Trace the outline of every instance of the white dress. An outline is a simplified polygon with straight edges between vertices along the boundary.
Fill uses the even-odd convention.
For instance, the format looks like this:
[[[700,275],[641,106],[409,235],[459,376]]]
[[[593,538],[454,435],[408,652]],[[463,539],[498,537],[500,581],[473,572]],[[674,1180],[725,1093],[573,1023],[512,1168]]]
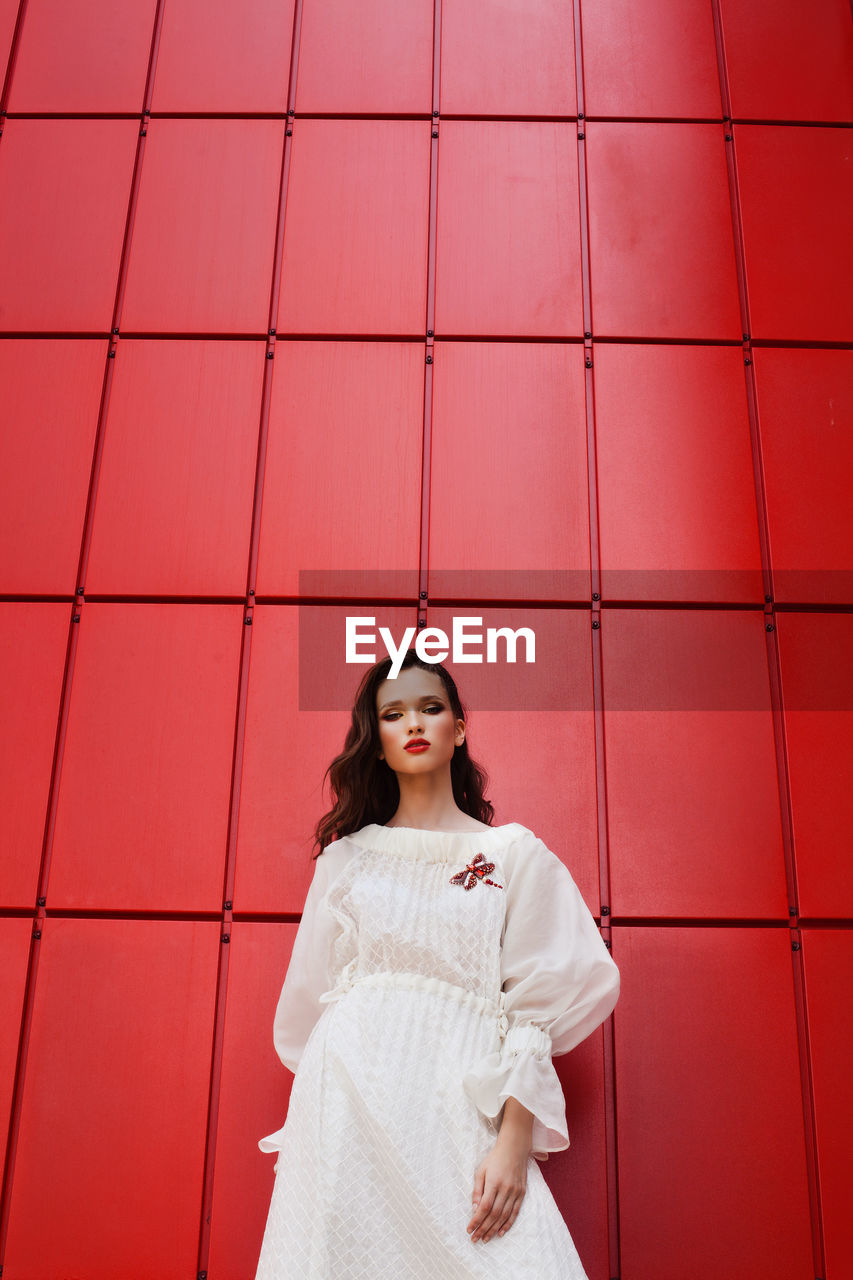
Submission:
[[[450,833],[372,824],[334,842],[318,857],[274,1020],[274,1046],[284,1065],[296,1073],[284,1127],[258,1141],[262,1152],[278,1152],[275,1180],[255,1280],[587,1280],[577,1250],[537,1162],[569,1146],[563,1092],[551,1059],[574,1048],[609,1016],[619,996],[620,974],[570,873],[560,859],[526,827],[513,823],[481,831]],[[473,1242],[465,1229],[472,1216],[475,1169],[495,1143],[501,1107],[511,1095],[535,1114],[527,1186],[517,1218],[504,1235]]]

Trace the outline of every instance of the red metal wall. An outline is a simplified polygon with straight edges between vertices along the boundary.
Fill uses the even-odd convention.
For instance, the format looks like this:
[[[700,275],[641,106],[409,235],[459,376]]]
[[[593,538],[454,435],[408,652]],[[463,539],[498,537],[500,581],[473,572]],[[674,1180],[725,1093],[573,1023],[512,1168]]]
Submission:
[[[573,1146],[544,1167],[592,1280],[849,1279],[853,921],[853,551],[849,501],[853,432],[851,244],[851,16],[847,0],[272,0],[0,0],[0,247],[2,771],[0,1127],[9,1127],[0,1226],[4,1280],[252,1278],[274,1175],[256,1140],[282,1123],[289,1081],[271,1046],[271,1016],[311,874],[309,830],[324,806],[319,778],[344,737],[346,711],[300,709],[300,571],[329,571],[303,611],[330,641],[337,692],[352,690],[361,671],[342,667],[341,620],[355,611],[394,628],[476,614],[488,625],[535,625],[554,701],[528,710],[488,701],[497,672],[457,667],[501,820],[527,823],[570,865],[623,973],[616,1014],[560,1066]],[[369,571],[369,595],[351,587],[358,570]]]

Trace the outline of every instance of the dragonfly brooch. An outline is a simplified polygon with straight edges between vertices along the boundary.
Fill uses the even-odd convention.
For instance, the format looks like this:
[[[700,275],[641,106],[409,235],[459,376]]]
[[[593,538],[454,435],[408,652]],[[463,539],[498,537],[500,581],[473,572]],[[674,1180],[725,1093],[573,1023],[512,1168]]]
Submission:
[[[471,889],[481,880],[495,887],[503,888],[503,886],[488,878],[488,873],[495,871],[495,863],[485,861],[484,853],[480,852],[464,869],[450,879],[450,883],[461,885],[467,890]]]

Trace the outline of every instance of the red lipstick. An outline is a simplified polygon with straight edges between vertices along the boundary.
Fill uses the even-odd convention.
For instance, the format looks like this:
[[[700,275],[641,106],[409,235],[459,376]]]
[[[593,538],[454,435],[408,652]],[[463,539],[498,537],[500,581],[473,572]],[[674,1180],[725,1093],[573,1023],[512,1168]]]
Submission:
[[[415,753],[419,753],[428,749],[430,744],[424,739],[416,739],[406,744],[405,750]]]

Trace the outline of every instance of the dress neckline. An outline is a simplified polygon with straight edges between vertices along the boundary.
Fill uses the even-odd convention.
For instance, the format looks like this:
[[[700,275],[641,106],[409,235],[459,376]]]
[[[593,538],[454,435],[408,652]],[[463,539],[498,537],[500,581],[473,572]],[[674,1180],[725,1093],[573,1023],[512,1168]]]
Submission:
[[[474,828],[463,831],[455,832],[447,831],[444,829],[428,829],[411,827],[404,824],[395,824],[393,827],[388,824],[376,824],[381,826],[383,830],[393,830],[416,831],[426,834],[433,834],[456,835],[481,834],[487,831],[501,830],[501,826],[495,827],[490,827],[486,826],[479,828]]]
[[[527,829],[521,823],[514,822],[477,830],[454,832],[415,828],[402,826],[388,827],[375,823],[367,825],[347,837],[362,848],[430,861],[441,862],[455,860],[462,856],[467,857],[481,850],[485,853],[499,848],[526,833]]]

